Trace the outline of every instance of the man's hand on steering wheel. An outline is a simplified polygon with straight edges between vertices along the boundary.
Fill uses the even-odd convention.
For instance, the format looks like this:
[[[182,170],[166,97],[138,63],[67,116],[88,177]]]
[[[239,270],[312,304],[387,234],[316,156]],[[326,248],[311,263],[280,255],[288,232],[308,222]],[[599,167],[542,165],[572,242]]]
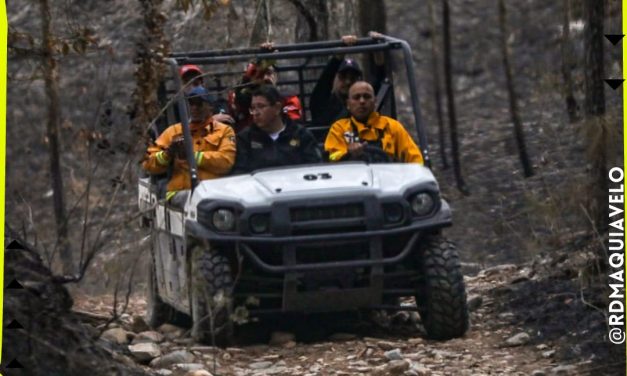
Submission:
[[[364,149],[368,144],[365,141],[360,143],[358,142],[353,142],[348,144],[348,153],[350,154],[351,158],[355,159],[359,158],[363,155]]]
[[[365,145],[362,150],[364,155],[367,156],[365,160],[369,163],[381,162],[384,163],[391,163],[395,160],[387,153],[382,149],[378,147],[369,145]]]

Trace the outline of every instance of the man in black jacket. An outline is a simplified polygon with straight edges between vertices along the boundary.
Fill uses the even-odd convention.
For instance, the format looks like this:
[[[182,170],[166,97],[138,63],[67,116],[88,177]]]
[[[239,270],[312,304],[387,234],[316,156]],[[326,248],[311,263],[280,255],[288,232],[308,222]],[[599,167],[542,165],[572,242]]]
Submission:
[[[363,73],[356,60],[347,58],[332,57],[329,61],[314,88],[310,100],[310,107],[313,125],[330,125],[340,118],[348,116],[346,105],[346,100],[348,95],[348,91],[351,85],[362,78]]]
[[[250,108],[250,112],[253,118],[253,124],[239,133],[237,137],[237,146],[236,161],[231,174],[240,174],[247,173],[264,168],[321,162],[322,158],[315,137],[305,128],[295,123],[283,114],[283,106],[281,96],[276,88],[270,85],[264,85],[253,92]]]

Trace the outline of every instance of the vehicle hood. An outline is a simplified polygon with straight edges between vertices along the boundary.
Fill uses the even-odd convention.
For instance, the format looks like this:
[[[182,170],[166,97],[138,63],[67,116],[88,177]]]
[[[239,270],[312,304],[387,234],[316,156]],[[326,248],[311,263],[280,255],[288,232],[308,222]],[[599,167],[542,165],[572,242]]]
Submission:
[[[437,189],[436,180],[429,169],[417,164],[376,164],[372,165],[357,162],[353,163],[322,164],[261,170],[248,174],[202,181],[194,191],[191,204],[196,205],[200,200],[209,199],[237,202],[245,206],[269,204],[275,200],[294,198],[306,198],[335,197],[343,195],[351,196],[368,191],[377,195],[402,194],[406,189],[420,185]]]

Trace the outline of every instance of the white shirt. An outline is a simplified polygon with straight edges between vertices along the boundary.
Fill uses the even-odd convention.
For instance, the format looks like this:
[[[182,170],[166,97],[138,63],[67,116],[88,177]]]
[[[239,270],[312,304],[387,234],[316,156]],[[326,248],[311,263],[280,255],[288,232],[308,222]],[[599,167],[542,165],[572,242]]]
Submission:
[[[274,141],[276,141],[278,138],[281,132],[283,132],[285,130],[285,126],[283,126],[283,128],[276,132],[268,134],[270,138]]]

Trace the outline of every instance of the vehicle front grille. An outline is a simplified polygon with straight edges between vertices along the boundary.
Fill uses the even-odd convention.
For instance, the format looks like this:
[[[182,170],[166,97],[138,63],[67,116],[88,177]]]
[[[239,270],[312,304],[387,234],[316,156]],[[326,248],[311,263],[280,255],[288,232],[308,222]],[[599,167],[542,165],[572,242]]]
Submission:
[[[362,218],[364,215],[364,208],[362,203],[355,203],[353,204],[346,204],[322,206],[310,207],[295,207],[290,209],[291,222],[301,222],[325,220],[341,219]]]

